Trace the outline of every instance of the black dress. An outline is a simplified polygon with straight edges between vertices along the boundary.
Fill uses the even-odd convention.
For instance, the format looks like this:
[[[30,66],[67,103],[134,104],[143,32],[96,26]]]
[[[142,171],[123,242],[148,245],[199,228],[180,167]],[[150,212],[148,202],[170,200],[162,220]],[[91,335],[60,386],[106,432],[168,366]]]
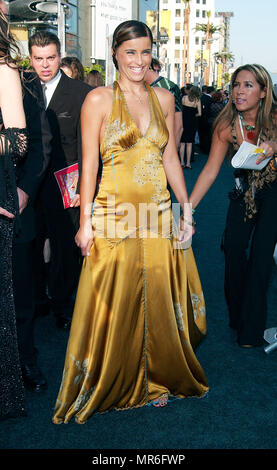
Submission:
[[[25,403],[24,390],[21,373],[17,343],[16,323],[12,283],[12,248],[13,232],[17,228],[18,218],[10,219],[0,214],[0,346],[0,417],[1,419],[11,416],[16,416],[25,414]],[[19,159],[23,158],[27,150],[27,136],[26,129],[20,129],[11,128],[4,130],[0,135],[4,137],[4,145],[1,138],[0,159],[0,207],[4,208],[10,212],[18,215],[18,203],[14,169]]]
[[[195,107],[183,105],[182,111],[183,127],[183,131],[180,142],[185,143],[194,143],[196,131],[197,129],[197,120],[196,115],[198,111],[197,107]]]

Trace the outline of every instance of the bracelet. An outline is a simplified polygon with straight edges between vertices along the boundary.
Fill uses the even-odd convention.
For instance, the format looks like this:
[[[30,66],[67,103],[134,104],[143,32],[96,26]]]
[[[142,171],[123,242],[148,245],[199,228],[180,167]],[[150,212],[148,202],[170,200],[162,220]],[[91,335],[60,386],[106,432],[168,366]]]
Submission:
[[[180,219],[187,224],[191,226],[195,226],[196,224],[195,220],[194,222],[193,216],[191,221],[187,219],[184,218],[184,215],[181,215]]]

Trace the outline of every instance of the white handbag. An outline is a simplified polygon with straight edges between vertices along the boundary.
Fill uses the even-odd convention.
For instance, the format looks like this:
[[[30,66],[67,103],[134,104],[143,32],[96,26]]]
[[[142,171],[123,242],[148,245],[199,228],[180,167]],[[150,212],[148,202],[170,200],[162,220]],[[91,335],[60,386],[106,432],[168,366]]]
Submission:
[[[240,168],[240,169],[259,170],[263,169],[270,161],[271,157],[266,158],[261,162],[257,166],[256,161],[258,157],[264,151],[259,146],[260,138],[260,134],[258,138],[257,145],[254,145],[244,140],[244,134],[241,122],[239,118],[240,127],[243,141],[239,149],[233,157],[231,161],[232,166],[237,169]]]
[[[247,169],[252,170],[260,170],[264,168],[268,163],[271,157],[265,159],[257,165],[256,161],[260,153],[264,150],[244,140],[239,149],[233,157],[231,161],[232,166],[235,168]]]

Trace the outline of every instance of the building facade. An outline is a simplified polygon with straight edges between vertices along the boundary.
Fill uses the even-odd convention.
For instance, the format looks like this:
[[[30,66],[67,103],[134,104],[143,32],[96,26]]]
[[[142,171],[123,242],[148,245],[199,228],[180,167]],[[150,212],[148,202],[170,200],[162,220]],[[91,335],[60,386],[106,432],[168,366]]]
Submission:
[[[50,29],[58,34],[64,47],[62,49],[63,55],[77,56],[85,66],[90,66],[96,63],[101,65],[106,72],[107,83],[113,80],[115,71],[112,64],[110,51],[112,34],[116,26],[123,21],[130,19],[139,19],[146,22],[152,30],[155,42],[152,55],[159,57],[163,65],[163,74],[181,86],[188,82],[200,85],[207,84],[221,85],[222,66],[215,54],[223,50],[228,52],[230,28],[228,29],[231,14],[227,13],[223,14],[215,11],[215,0],[209,0],[59,0],[53,1],[9,0],[11,29],[22,44],[23,54],[28,55],[27,45],[29,36],[38,29]],[[61,9],[63,15],[58,14],[58,4]],[[207,34],[207,24],[212,32]]]
[[[138,9],[138,2],[134,0],[65,0],[57,1],[44,0],[43,2],[31,0],[8,0],[11,27],[12,31],[21,43],[23,55],[28,55],[27,42],[28,44],[28,37],[38,29],[46,29],[57,33],[64,43],[63,55],[73,55],[78,57],[82,61],[83,65],[88,66],[96,62],[105,63],[107,56],[107,44],[116,26],[121,22],[136,17]],[[62,22],[61,17],[58,13],[58,4],[60,3],[64,17]]]
[[[229,53],[230,20],[232,13],[216,12],[214,0],[142,0],[141,5],[140,19],[149,25],[157,42],[157,46],[153,53],[159,58],[163,65],[163,73],[181,86],[188,82],[202,86],[204,84],[218,86],[222,86],[222,68],[217,55],[223,50]]]

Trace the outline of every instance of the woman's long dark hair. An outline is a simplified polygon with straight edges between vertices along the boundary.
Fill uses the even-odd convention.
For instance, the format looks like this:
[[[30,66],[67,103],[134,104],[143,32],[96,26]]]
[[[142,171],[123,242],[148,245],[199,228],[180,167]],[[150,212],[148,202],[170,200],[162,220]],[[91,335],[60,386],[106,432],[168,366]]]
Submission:
[[[118,25],[114,32],[113,36],[112,47],[112,54],[114,65],[118,70],[118,65],[115,56],[117,48],[124,42],[133,39],[143,37],[149,37],[152,46],[153,42],[153,38],[152,33],[148,26],[144,23],[136,20],[128,20]]]
[[[3,62],[9,65],[9,64],[18,65],[18,61],[20,60],[21,56],[20,50],[18,45],[15,39],[11,33],[8,21],[4,13],[0,10],[0,63]]]

